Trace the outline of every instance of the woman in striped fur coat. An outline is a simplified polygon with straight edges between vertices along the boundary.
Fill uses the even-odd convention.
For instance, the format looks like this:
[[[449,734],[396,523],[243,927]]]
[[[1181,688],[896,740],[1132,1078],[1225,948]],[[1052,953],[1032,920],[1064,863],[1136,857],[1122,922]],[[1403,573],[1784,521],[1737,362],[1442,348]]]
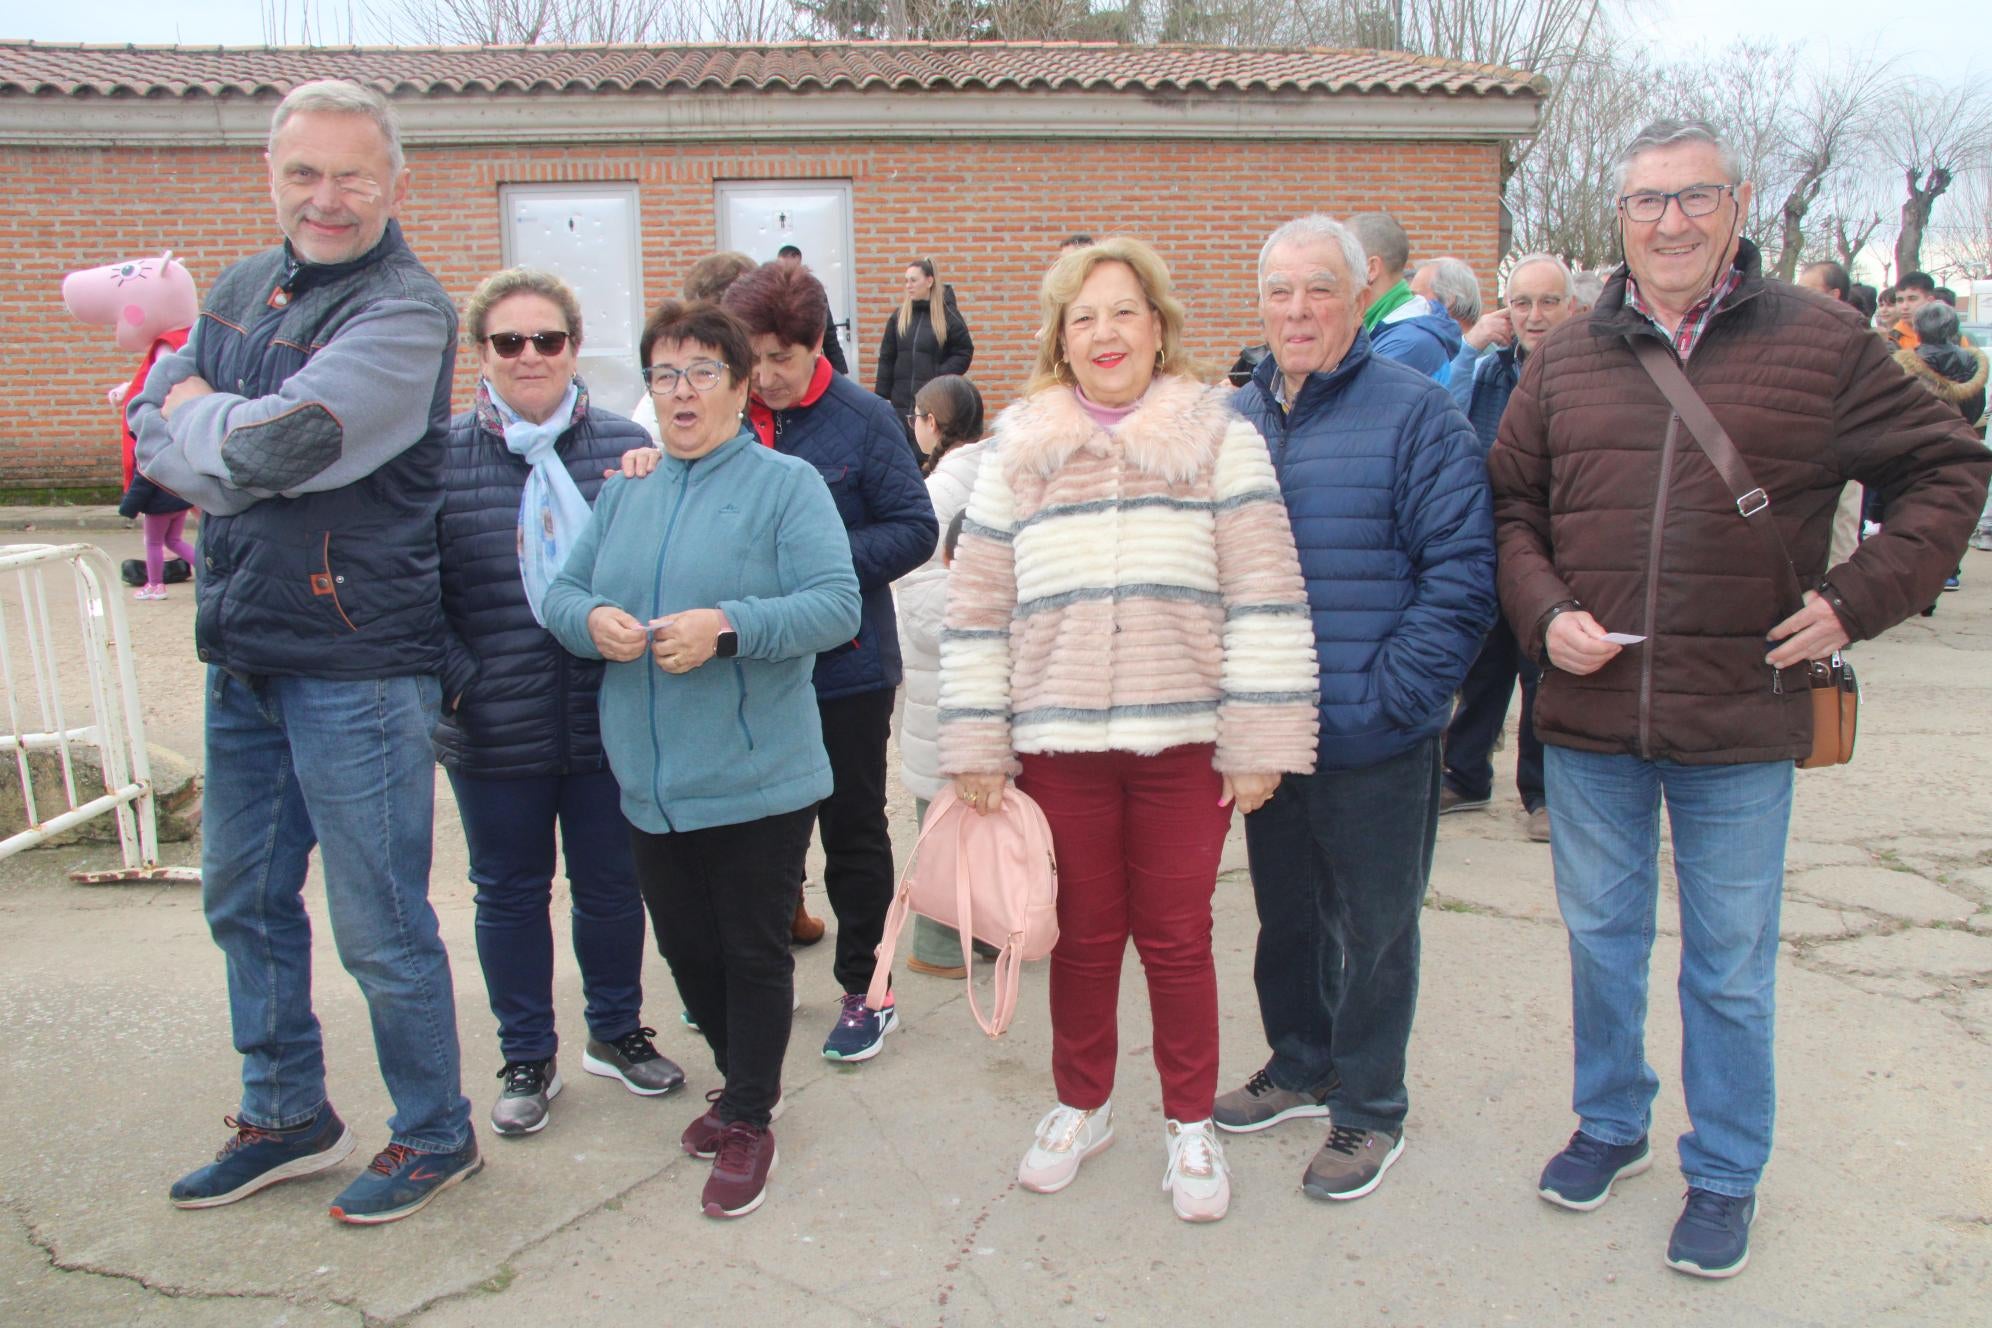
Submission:
[[[1211,1118],[1218,1063],[1218,1012],[1211,938],[1215,873],[1234,805],[1248,814],[1272,795],[1282,773],[1311,771],[1315,760],[1317,684],[1311,624],[1293,538],[1265,443],[1227,404],[1227,393],[1196,381],[1182,343],[1183,313],[1162,260],[1142,242],[1117,237],[1061,257],[1042,282],[1043,330],[1028,395],[1000,416],[971,497],[950,584],[941,644],[940,759],[964,802],[995,808],[1010,777],[1045,809],[1059,860],[1059,941],[1050,962],[1055,1107],[1043,1117],[1018,1172],[1023,1187],[1049,1194],[1071,1183],[1083,1159],[1111,1143],[1119,975],[1131,935],[1147,977],[1166,1124],[1165,1188],[1185,1221],[1223,1217],[1231,1187]]]

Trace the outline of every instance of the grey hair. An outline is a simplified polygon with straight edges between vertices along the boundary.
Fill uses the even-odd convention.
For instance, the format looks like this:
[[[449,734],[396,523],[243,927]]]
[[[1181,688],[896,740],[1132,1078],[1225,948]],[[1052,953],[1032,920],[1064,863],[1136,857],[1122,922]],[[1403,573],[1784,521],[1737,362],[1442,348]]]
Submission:
[[[1956,311],[1942,301],[1927,301],[1916,310],[1911,319],[1912,325],[1919,339],[1925,343],[1953,344],[1957,341],[1960,323]]]
[[[1366,272],[1366,258],[1361,242],[1349,227],[1325,214],[1315,213],[1289,220],[1274,230],[1263,244],[1258,261],[1258,283],[1261,296],[1265,293],[1266,275],[1272,253],[1278,248],[1291,242],[1306,240],[1325,240],[1337,244],[1348,266],[1352,282],[1359,286],[1363,284]]]
[[[322,79],[301,84],[291,90],[276,107],[270,125],[268,147],[273,156],[277,135],[294,115],[307,112],[361,115],[371,120],[380,131],[388,149],[392,173],[398,176],[405,163],[397,116],[388,100],[376,91],[344,79]]]
[[[1523,255],[1511,267],[1508,276],[1508,284],[1512,286],[1513,281],[1523,268],[1533,265],[1546,264],[1554,267],[1562,275],[1565,298],[1574,300],[1577,294],[1577,279],[1568,265],[1558,256],[1543,251]]]
[[[1662,118],[1645,125],[1613,160],[1615,193],[1623,193],[1630,170],[1635,160],[1644,154],[1686,143],[1703,143],[1714,148],[1725,180],[1705,183],[1723,183],[1733,186],[1742,183],[1741,173],[1732,150],[1712,125],[1700,119],[1678,120]]]
[[[1449,316],[1459,323],[1470,325],[1479,319],[1484,309],[1483,295],[1477,276],[1471,266],[1457,257],[1443,256],[1424,264],[1420,270],[1430,269],[1432,292]]]
[[[1574,299],[1587,308],[1594,307],[1602,296],[1605,282],[1603,276],[1594,271],[1587,271],[1579,274],[1574,274],[1572,280],[1572,294]]]
[[[463,321],[468,339],[473,346],[484,340],[489,313],[502,301],[515,295],[530,294],[546,299],[561,309],[572,342],[578,349],[583,339],[582,317],[578,298],[571,286],[558,276],[545,270],[523,267],[514,267],[496,272],[482,281],[468,301]]]
[[[1401,279],[1410,254],[1409,238],[1401,224],[1387,212],[1371,212],[1351,215],[1349,221],[1367,254],[1379,258],[1392,281]]]

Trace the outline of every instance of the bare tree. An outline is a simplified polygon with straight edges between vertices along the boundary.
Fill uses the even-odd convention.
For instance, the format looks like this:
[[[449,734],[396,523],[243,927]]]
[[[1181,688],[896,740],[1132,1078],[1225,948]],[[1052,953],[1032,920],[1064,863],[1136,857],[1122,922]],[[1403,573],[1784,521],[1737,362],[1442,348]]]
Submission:
[[[1775,276],[1790,281],[1806,248],[1805,224],[1809,212],[1836,174],[1846,175],[1866,164],[1874,154],[1878,112],[1891,101],[1896,81],[1891,62],[1868,63],[1849,61],[1842,65],[1811,67],[1782,130],[1781,152],[1790,174],[1780,209],[1782,224]],[[1854,247],[1857,253],[1880,222],[1878,214]]]
[[[1665,86],[1659,71],[1642,54],[1606,44],[1592,51],[1566,72],[1556,96],[1554,113],[1546,117],[1509,181],[1506,195],[1514,221],[1513,246],[1519,250],[1552,252],[1588,269],[1615,263],[1620,251],[1612,161],[1639,128],[1658,113]]]
[[[1973,84],[1961,82],[1949,87],[1931,80],[1918,80],[1906,86],[1897,101],[1887,141],[1887,156],[1901,173],[1908,193],[1900,207],[1900,224],[1895,253],[1898,273],[1919,269],[1924,235],[1937,200],[1945,194],[1958,174],[1992,159],[1992,97]]]

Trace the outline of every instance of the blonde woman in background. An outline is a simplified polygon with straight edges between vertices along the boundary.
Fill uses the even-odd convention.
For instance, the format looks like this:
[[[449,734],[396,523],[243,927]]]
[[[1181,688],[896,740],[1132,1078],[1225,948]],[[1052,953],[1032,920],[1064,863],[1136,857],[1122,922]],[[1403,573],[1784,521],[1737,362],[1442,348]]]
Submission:
[[[966,374],[973,360],[974,346],[968,327],[957,309],[954,289],[938,282],[933,261],[926,257],[909,263],[904,274],[904,297],[896,315],[887,321],[875,373],[875,394],[890,401],[902,418],[909,417],[921,388],[937,376]],[[906,432],[909,442],[914,440],[909,420]]]

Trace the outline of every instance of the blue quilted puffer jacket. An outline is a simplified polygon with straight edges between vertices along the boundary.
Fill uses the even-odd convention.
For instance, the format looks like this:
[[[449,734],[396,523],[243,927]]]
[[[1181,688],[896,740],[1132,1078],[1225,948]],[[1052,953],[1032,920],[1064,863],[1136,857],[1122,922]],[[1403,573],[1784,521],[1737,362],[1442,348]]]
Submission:
[[[1479,441],[1445,389],[1415,370],[1373,354],[1367,334],[1361,331],[1337,368],[1309,376],[1289,410],[1274,395],[1280,369],[1269,356],[1233,402],[1267,439],[1290,517],[1310,600],[1320,672],[1319,770],[1351,770],[1375,765],[1442,731],[1456,691],[1496,614],[1494,541],[1488,481]]]
[[[571,655],[532,615],[521,578],[517,548],[518,507],[530,467],[506,446],[497,415],[481,385],[475,407],[451,419],[444,465],[444,497],[437,527],[441,555],[442,605],[447,627],[443,676],[444,714],[431,740],[443,764],[475,777],[516,778],[601,771],[608,766],[601,742],[597,700],[604,664]],[[590,407],[582,385],[570,425],[555,447],[584,497],[593,505],[606,470],[616,467],[624,450],[652,445],[642,427],[619,415]]]
[[[937,544],[938,526],[924,482],[893,406],[842,375],[832,375],[826,390],[813,404],[774,413],[774,449],[815,465],[830,490],[849,536],[862,602],[861,625],[856,639],[818,655],[812,679],[819,700],[827,700],[897,687],[903,674],[890,584],[927,561]]]

